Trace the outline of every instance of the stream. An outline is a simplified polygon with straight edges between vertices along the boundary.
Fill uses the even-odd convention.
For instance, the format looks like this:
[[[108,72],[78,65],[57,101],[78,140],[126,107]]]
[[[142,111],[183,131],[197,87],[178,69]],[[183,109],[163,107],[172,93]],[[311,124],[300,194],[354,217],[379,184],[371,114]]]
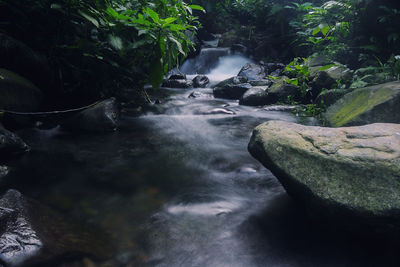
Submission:
[[[289,111],[276,107],[253,107],[239,106],[238,101],[214,99],[211,88],[197,89],[162,88],[157,94],[161,103],[140,117],[123,115],[119,132],[103,135],[78,135],[64,132],[57,128],[48,130],[28,129],[18,133],[32,147],[32,151],[14,163],[13,188],[81,222],[91,224],[102,229],[112,237],[116,251],[112,266],[344,266],[391,266],[394,251],[368,240],[358,240],[345,234],[337,233],[309,220],[304,211],[291,200],[275,177],[248,153],[247,146],[254,126],[269,120],[282,120],[316,126],[317,121],[311,118],[296,117]],[[187,61],[180,69],[191,77],[198,73],[208,74],[213,84],[237,74],[242,66],[251,60],[239,55],[233,55],[226,49],[209,48],[203,50],[197,58]],[[194,91],[199,93],[197,98],[187,97]]]

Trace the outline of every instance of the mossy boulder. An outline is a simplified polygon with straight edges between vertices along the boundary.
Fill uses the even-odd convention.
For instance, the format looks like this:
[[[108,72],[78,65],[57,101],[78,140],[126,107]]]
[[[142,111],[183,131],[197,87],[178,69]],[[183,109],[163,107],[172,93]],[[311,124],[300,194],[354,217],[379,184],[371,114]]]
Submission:
[[[42,98],[42,94],[40,90],[32,83],[26,79],[19,75],[15,73],[5,69],[0,69],[0,109],[22,112],[26,112],[35,111],[39,108]]]
[[[347,94],[333,105],[329,107],[323,116],[328,125],[335,127],[370,124],[378,122],[395,123],[400,123],[400,82],[396,81],[378,85],[357,89]]]
[[[330,223],[334,226],[370,233],[386,234],[400,236],[400,124],[375,124],[357,127],[335,128],[328,128],[312,126],[305,126],[293,123],[278,121],[270,121],[256,127],[254,131],[248,147],[251,154],[273,173],[292,197],[307,208],[312,218]]]

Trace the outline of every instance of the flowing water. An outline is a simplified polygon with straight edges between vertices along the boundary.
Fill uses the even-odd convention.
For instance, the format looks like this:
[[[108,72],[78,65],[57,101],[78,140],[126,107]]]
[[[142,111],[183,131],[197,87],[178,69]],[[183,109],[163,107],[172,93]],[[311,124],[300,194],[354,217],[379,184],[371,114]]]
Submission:
[[[14,164],[13,187],[51,207],[83,223],[93,224],[110,234],[116,249],[113,261],[115,266],[339,266],[390,266],[397,255],[384,244],[377,244],[369,240],[358,241],[344,234],[336,233],[308,220],[304,212],[287,195],[275,177],[247,153],[247,146],[253,127],[267,120],[282,120],[307,124],[315,124],[314,119],[300,118],[276,107],[251,107],[239,106],[237,101],[214,99],[211,89],[164,89],[159,91],[161,103],[146,114],[139,117],[123,116],[120,130],[112,134],[100,135],[75,135],[63,132],[57,128],[50,130],[25,130],[19,134],[32,146],[32,151]],[[213,82],[236,75],[242,65],[250,60],[238,55],[230,55],[227,50],[209,49],[203,51],[197,61],[187,62],[182,68],[187,74],[208,73]],[[195,100],[187,97],[194,91],[202,93]]]

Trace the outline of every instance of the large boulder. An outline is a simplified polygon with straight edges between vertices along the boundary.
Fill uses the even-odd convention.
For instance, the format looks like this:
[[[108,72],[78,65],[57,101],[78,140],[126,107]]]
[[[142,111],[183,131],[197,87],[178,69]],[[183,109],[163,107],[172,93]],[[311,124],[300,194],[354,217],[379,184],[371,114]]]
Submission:
[[[49,88],[47,89],[52,89],[53,81],[53,73],[47,59],[33,50],[23,43],[7,35],[0,33],[0,68],[8,69],[19,74],[33,82],[37,86],[42,89]]]
[[[268,86],[255,86],[257,87],[253,87],[245,92],[245,93],[241,98],[239,102],[240,105],[255,106],[259,106],[264,105],[269,102],[268,101]]]
[[[8,158],[9,156],[13,156],[21,154],[26,152],[29,151],[29,147],[20,137],[4,128],[0,123],[0,158]]]
[[[239,76],[245,77],[249,79],[247,80],[262,80],[266,75],[264,66],[257,64],[252,63],[248,63],[244,66],[243,66],[238,75]]]
[[[400,125],[394,124],[375,124],[359,127],[337,128],[328,128],[300,125],[293,123],[278,121],[270,121],[256,127],[254,131],[248,147],[251,154],[273,172],[287,191],[297,202],[305,205],[314,219],[330,222],[334,226],[344,227],[351,230],[359,230],[365,233],[379,233],[400,236]]]
[[[396,81],[364,88],[357,89],[347,94],[339,100],[333,105],[329,107],[323,116],[328,125],[335,127],[369,124],[378,122],[395,123],[400,123],[400,82]]]
[[[36,111],[41,103],[42,98],[42,94],[40,90],[32,83],[19,75],[13,72],[9,71],[5,69],[0,69],[0,109],[22,112],[27,112]]]
[[[56,260],[62,257],[84,257],[88,255],[97,259],[107,259],[112,251],[107,238],[97,231],[84,225],[78,225],[69,218],[63,216],[31,199],[25,197],[16,190],[8,190],[0,200],[0,261],[7,266],[43,266]]]
[[[237,100],[241,98],[248,89],[252,88],[252,86],[248,83],[244,83],[240,84],[228,84],[224,86],[220,87],[215,87],[213,90],[214,97],[221,98],[229,99],[233,99]]]
[[[61,124],[62,128],[72,131],[95,132],[109,132],[114,131],[117,129],[119,121],[119,111],[118,104],[115,98],[110,98],[99,103],[85,110],[73,115],[65,120]]]

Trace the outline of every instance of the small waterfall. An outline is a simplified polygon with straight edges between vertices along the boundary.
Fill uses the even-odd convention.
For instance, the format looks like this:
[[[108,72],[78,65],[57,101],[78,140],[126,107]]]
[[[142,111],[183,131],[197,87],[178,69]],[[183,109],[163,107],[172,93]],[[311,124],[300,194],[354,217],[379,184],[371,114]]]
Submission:
[[[211,79],[211,83],[220,81],[237,75],[242,67],[247,63],[252,63],[252,60],[240,54],[234,53],[233,54],[229,48],[203,48],[200,53],[197,57],[186,60],[183,64],[180,69],[184,74],[190,75],[205,74]]]

